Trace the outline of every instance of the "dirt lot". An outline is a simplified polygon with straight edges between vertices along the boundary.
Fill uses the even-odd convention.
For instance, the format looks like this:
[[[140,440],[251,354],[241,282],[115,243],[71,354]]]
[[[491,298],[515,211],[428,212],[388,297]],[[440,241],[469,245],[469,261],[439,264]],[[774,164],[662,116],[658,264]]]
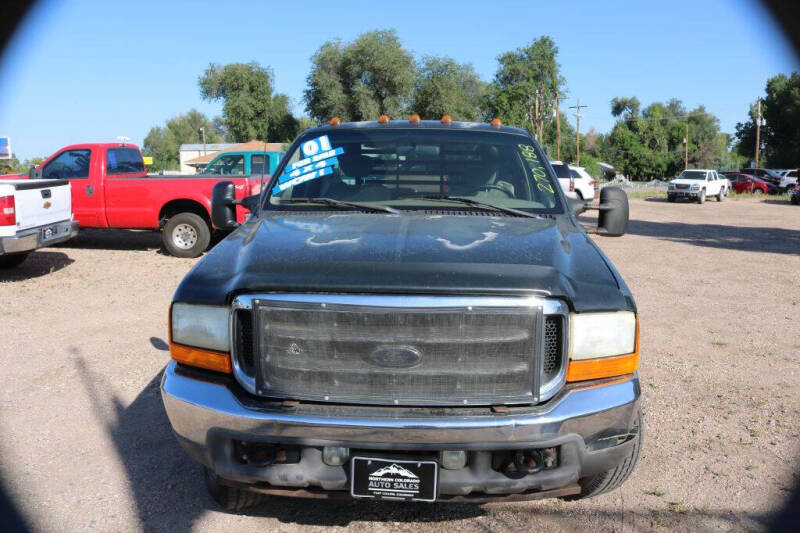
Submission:
[[[85,232],[68,245],[37,252],[15,273],[0,278],[0,310],[4,365],[0,380],[0,467],[6,488],[36,530],[128,530],[155,529],[219,531],[296,530],[307,527],[368,529],[537,530],[763,529],[800,479],[800,343],[800,209],[779,201],[736,200],[702,205],[633,199],[630,233],[621,239],[597,238],[637,296],[643,333],[641,373],[646,431],[642,458],[632,478],[620,490],[586,502],[545,501],[483,506],[377,504],[276,499],[244,514],[224,514],[206,495],[200,468],[187,458],[172,436],[158,393],[158,381],[167,361],[166,322],[168,305],[175,286],[194,262],[160,254],[157,234]]]

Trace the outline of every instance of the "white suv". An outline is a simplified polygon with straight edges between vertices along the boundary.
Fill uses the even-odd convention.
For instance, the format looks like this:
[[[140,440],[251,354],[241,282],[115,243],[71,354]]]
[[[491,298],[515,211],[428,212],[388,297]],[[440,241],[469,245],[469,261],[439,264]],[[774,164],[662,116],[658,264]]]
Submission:
[[[583,167],[574,167],[560,161],[555,160],[551,162],[559,183],[566,196],[570,198],[575,198],[585,201],[591,201],[594,197],[594,181]]]

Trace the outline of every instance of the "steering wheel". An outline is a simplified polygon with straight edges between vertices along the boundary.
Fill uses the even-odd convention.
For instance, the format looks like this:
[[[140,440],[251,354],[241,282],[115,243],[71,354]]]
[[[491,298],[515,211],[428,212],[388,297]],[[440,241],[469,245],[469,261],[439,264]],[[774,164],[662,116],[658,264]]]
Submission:
[[[468,195],[482,191],[487,190],[496,190],[500,191],[504,193],[510,198],[515,198],[514,193],[510,191],[506,188],[499,185],[491,184],[487,184],[468,191],[463,194]]]

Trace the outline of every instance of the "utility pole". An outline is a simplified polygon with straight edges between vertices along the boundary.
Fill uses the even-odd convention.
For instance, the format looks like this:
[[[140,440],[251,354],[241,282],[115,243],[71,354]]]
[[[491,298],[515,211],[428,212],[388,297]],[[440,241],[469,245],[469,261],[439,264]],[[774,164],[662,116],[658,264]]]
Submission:
[[[206,155],[206,140],[205,129],[204,127],[200,127],[199,129],[201,133],[202,137],[203,147],[203,155]]]
[[[756,136],[755,155],[755,168],[759,168],[760,137],[760,129],[762,120],[761,117],[761,101],[758,97],[757,106]]]
[[[689,169],[688,168],[688,147],[689,137],[688,120],[685,126],[686,130],[684,139],[685,151],[685,170]]]
[[[556,115],[557,137],[557,160],[561,161],[560,152],[560,95],[556,92]]]
[[[580,112],[581,108],[588,107],[588,105],[580,105],[580,99],[577,99],[577,106],[570,106],[570,108],[575,108],[577,111],[575,115],[577,119],[576,134],[576,166],[580,166],[580,120],[582,116]]]

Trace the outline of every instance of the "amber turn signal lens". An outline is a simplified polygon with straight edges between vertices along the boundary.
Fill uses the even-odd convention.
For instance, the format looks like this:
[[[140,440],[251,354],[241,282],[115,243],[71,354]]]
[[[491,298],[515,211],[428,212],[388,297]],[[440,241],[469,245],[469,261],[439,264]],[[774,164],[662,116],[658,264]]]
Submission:
[[[409,122],[413,123],[414,124],[419,124],[421,121],[421,119],[419,115],[417,114],[412,114],[409,118]]]
[[[498,118],[494,118],[490,123],[491,126],[494,127],[498,127],[502,126],[502,121]]]
[[[570,361],[568,365],[567,374],[567,381],[572,382],[596,379],[619,376],[635,372],[638,366],[638,352],[626,355],[587,360]]]
[[[186,365],[197,367],[224,373],[232,373],[232,368],[230,354],[226,353],[196,348],[174,343],[170,343],[170,354],[173,360]]]
[[[440,122],[443,124],[451,124],[453,121],[451,116],[446,114],[441,117]]]
[[[383,114],[379,116],[378,123],[381,124],[388,124],[390,120],[390,117],[387,115]]]
[[[332,126],[339,126],[341,123],[341,119],[338,117],[334,117],[330,119],[329,124]]]

